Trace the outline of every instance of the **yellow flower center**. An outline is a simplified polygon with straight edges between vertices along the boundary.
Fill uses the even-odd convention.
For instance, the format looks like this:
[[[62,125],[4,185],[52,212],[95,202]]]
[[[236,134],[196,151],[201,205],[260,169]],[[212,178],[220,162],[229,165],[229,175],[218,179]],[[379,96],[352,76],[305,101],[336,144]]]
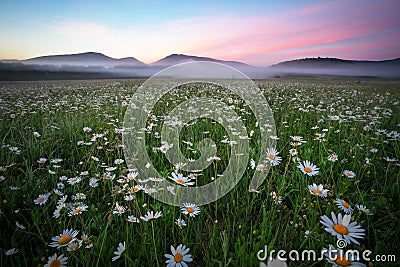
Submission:
[[[272,154],[269,154],[268,156],[270,160],[274,160],[275,158],[276,157]]]
[[[39,199],[38,197],[38,202],[43,202],[44,200],[43,196],[42,198],[41,196]]]
[[[174,256],[174,260],[177,264],[178,263],[182,262],[183,258],[182,254],[178,253]]]
[[[194,208],[190,207],[188,209],[187,207],[187,211],[190,213],[193,213],[194,212]]]
[[[318,189],[314,189],[312,192],[317,195],[323,194],[322,193],[322,191]]]
[[[72,250],[76,250],[78,247],[78,245],[77,244],[74,244],[69,247],[71,251]]]
[[[338,224],[337,224],[333,226],[333,229],[338,233],[342,235],[346,235],[348,234],[348,230],[345,226]]]
[[[352,173],[348,172],[347,173],[346,175],[349,177],[352,176]]]
[[[77,214],[81,212],[82,210],[82,208],[78,208],[74,210],[74,213]]]
[[[308,173],[309,173],[313,170],[312,169],[308,167],[304,167],[304,171]]]
[[[185,184],[185,181],[181,179],[175,181],[180,184]]]
[[[71,181],[72,182],[76,182],[78,180],[76,178],[72,178]]]
[[[345,201],[344,200],[341,204],[346,208],[349,208],[351,206]]]
[[[84,239],[83,237],[83,242],[86,243],[90,242],[89,241],[89,238],[85,237]]]
[[[339,256],[335,256],[335,258],[334,262],[339,265],[342,266],[347,266],[351,265],[350,261],[348,260],[343,256],[337,255]]]
[[[72,240],[72,237],[68,235],[67,235],[60,237],[60,238],[58,242],[59,245],[64,245],[68,243]]]
[[[61,264],[60,260],[56,259],[54,260],[50,263],[50,267],[60,267],[61,265]]]

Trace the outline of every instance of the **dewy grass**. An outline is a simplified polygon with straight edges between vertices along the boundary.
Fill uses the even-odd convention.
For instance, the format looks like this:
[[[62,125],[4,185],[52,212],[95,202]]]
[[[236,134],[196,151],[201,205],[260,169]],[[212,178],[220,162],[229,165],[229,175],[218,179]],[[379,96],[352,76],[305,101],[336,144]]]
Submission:
[[[164,96],[152,112],[146,128],[146,148],[152,164],[163,177],[142,177],[124,161],[122,137],[124,113],[131,97],[140,85],[139,81],[102,81],[0,83],[0,138],[1,142],[0,167],[0,185],[1,263],[5,266],[36,266],[46,264],[49,257],[57,253],[68,258],[68,266],[107,266],[111,265],[148,266],[166,265],[164,254],[172,254],[171,247],[177,248],[181,244],[189,248],[192,260],[188,266],[208,266],[225,265],[238,266],[259,265],[256,253],[267,245],[270,250],[313,249],[318,251],[335,243],[337,239],[324,231],[320,216],[343,213],[335,203],[335,199],[345,199],[354,210],[352,217],[365,231],[365,238],[359,239],[360,245],[351,244],[352,249],[368,249],[377,254],[396,254],[399,241],[400,202],[399,95],[400,86],[397,82],[297,81],[256,81],[273,111],[277,129],[277,145],[275,154],[282,158],[272,166],[267,178],[257,190],[249,192],[248,188],[251,177],[265,162],[258,162],[260,147],[260,129],[252,112],[240,98],[218,87],[206,88],[197,84],[181,87]],[[168,148],[160,136],[164,122],[174,122],[165,116],[186,99],[195,96],[216,97],[232,108],[246,127],[250,146],[249,162],[245,174],[233,190],[214,203],[200,207],[201,212],[195,217],[182,213],[180,208],[162,204],[151,197],[153,185],[164,179],[171,181],[171,172],[178,172],[199,186],[220,178],[230,159],[232,144],[226,139],[227,131],[214,120],[204,119],[194,121],[182,128],[179,139],[181,152],[186,158],[195,160],[201,158],[200,147],[203,138],[211,138],[216,145],[216,154],[207,169],[194,173],[187,171],[177,162],[169,162],[162,150]],[[49,246],[53,237],[61,234],[66,228],[80,231],[76,238],[80,245],[76,251],[67,251],[66,245],[58,250]],[[313,177],[299,170],[299,164],[308,161],[320,169]],[[326,198],[311,194],[308,187],[315,183],[327,191]],[[147,222],[140,219],[150,211],[163,214]],[[321,266],[319,262],[295,262],[293,266]],[[120,257],[113,262],[114,252],[125,241],[126,247],[117,252]],[[34,202],[41,195],[49,198],[42,206]],[[67,180],[75,177],[81,181],[71,186]],[[175,223],[178,218],[187,222],[184,228]],[[5,252],[13,248],[18,249],[17,253],[7,256]],[[80,209],[80,214],[69,216],[71,209]],[[138,222],[127,221],[128,216],[136,216]],[[96,187],[88,184],[92,177],[97,181]],[[343,171],[350,171],[356,175],[350,178]],[[52,215],[59,206],[59,218]],[[289,153],[296,148],[295,156]],[[44,157],[43,164],[37,161]]]

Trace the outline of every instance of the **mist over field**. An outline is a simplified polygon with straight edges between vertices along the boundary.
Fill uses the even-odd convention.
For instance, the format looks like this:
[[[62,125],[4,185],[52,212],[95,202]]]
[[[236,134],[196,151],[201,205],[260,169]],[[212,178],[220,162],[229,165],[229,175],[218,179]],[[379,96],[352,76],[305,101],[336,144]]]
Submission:
[[[236,61],[227,61],[211,58],[177,54],[173,54],[150,64],[146,64],[132,57],[117,59],[106,56],[100,53],[89,52],[79,54],[47,56],[18,61],[18,60],[11,61],[7,60],[0,61],[0,80],[26,80],[49,79],[81,79],[104,78],[144,78],[149,77],[165,68],[178,64],[197,61],[202,61],[213,62],[228,65],[242,72],[251,78],[256,79],[274,78],[284,75],[292,74],[309,75],[322,75],[368,77],[395,78],[400,78],[400,60],[398,59],[379,61],[360,61],[344,60],[333,58],[308,58],[283,62],[267,67],[263,67],[255,66]]]

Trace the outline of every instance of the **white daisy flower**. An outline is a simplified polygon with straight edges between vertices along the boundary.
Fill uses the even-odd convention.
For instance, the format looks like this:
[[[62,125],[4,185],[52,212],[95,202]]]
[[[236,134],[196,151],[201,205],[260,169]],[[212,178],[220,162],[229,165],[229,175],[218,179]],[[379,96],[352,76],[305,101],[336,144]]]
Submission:
[[[114,253],[116,256],[115,255],[112,259],[112,261],[115,261],[120,258],[122,254],[125,250],[126,248],[126,244],[124,240],[123,244],[121,241],[119,244],[116,251]]]
[[[303,173],[308,175],[309,176],[314,176],[318,174],[319,172],[319,168],[315,165],[313,165],[310,161],[306,160],[307,161],[304,161],[297,166]]]
[[[47,264],[44,265],[44,267],[50,267],[54,266],[65,267],[67,266],[67,261],[68,257],[64,257],[64,255],[62,254],[59,256],[58,257],[56,252],[53,256],[49,257],[48,256],[48,260]]]
[[[141,216],[140,219],[142,219],[144,221],[148,221],[152,219],[156,219],[160,217],[162,217],[162,213],[161,211],[157,211],[154,215],[154,211],[148,211],[146,215],[145,216]]]
[[[267,156],[266,161],[271,164],[271,165],[276,166],[280,164],[282,159],[280,156],[276,156],[280,153],[278,152],[277,152],[275,148],[268,148],[267,151]]]
[[[357,222],[351,222],[350,224],[351,219],[351,215],[346,214],[342,218],[342,215],[340,212],[336,218],[335,212],[331,212],[332,220],[325,215],[321,217],[320,222],[325,226],[326,226],[325,230],[335,236],[339,239],[344,239],[349,244],[354,243],[359,245],[360,243],[355,238],[363,238],[365,230],[360,227],[362,226],[357,225]]]
[[[342,173],[348,178],[354,178],[356,175],[353,171],[347,170],[346,170]]]
[[[185,262],[192,262],[192,258],[191,254],[188,254],[190,250],[188,247],[187,249],[185,245],[180,244],[176,249],[172,246],[171,245],[171,250],[172,254],[165,254],[165,256],[168,260],[166,261],[167,265],[167,267],[175,267],[173,266],[182,267],[188,267],[187,263]]]
[[[349,203],[341,199],[337,198],[336,200],[336,204],[338,207],[339,208],[345,212],[345,213],[350,215],[353,214],[353,210],[354,211],[352,207],[348,204]]]
[[[327,195],[329,191],[330,190],[324,189],[322,184],[316,185],[314,182],[313,184],[308,186],[308,188],[310,192],[310,194],[325,198]]]
[[[198,215],[201,212],[199,207],[197,205],[190,203],[184,203],[182,207],[181,208],[182,213],[183,213],[190,216],[190,217],[194,217]]]

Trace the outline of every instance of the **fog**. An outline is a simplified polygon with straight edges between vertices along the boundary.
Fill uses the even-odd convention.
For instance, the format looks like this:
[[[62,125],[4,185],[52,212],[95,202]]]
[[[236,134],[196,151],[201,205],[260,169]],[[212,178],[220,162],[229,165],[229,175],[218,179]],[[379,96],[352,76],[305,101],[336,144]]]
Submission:
[[[166,65],[150,65],[133,63],[128,58],[126,61],[105,65],[106,64],[96,65],[87,65],[57,64],[55,61],[50,64],[31,64],[19,61],[0,61],[0,80],[17,80],[56,79],[78,79],[107,78],[147,78],[169,66]],[[288,75],[331,75],[346,76],[367,77],[400,78],[400,69],[399,58],[398,60],[375,62],[352,62],[344,64],[303,64],[305,62],[285,64],[279,64],[269,67],[257,67],[244,64],[231,63],[230,66],[242,72],[250,78],[255,79],[277,78]]]

